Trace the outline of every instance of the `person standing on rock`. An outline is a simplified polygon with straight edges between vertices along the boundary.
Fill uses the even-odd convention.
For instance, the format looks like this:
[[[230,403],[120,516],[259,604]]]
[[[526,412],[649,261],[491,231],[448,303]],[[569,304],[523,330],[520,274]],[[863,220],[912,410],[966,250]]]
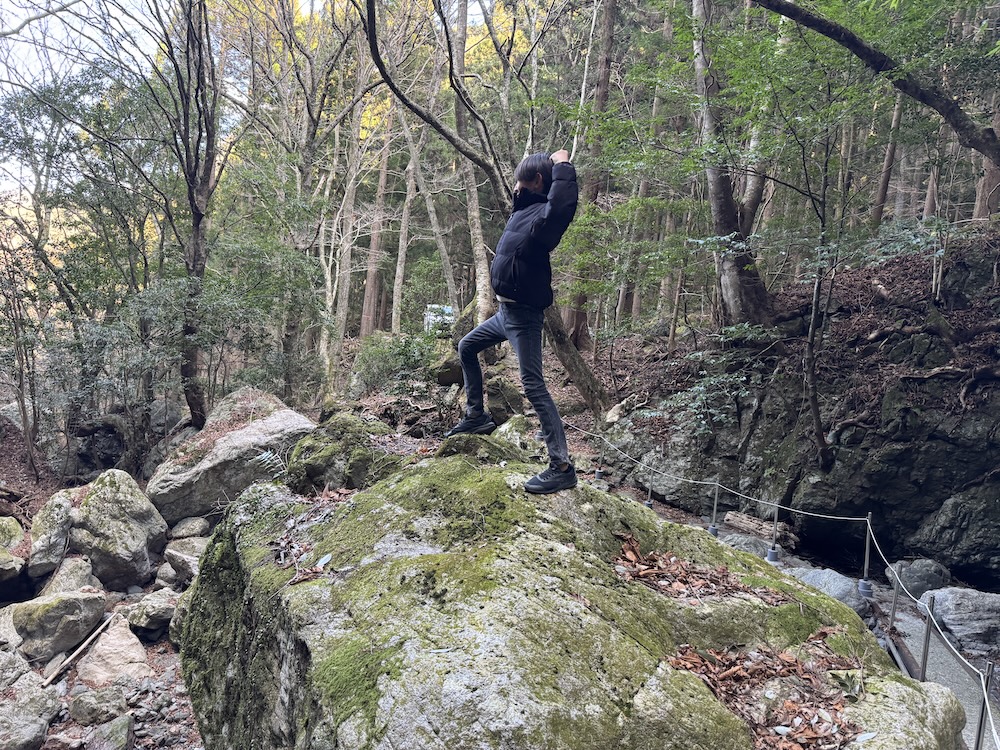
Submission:
[[[508,339],[518,359],[521,381],[525,394],[538,416],[549,457],[549,467],[524,483],[528,493],[545,494],[574,487],[577,482],[575,467],[571,463],[561,417],[544,381],[542,365],[542,329],[545,309],[553,303],[552,276],[550,257],[574,217],[579,200],[575,170],[565,149],[550,154],[538,153],[524,158],[515,170],[516,182],[512,213],[498,242],[491,270],[491,284],[500,304],[498,312],[461,339],[458,348],[467,396],[465,417],[445,435],[488,434],[497,426],[483,405],[483,375],[477,354]]]

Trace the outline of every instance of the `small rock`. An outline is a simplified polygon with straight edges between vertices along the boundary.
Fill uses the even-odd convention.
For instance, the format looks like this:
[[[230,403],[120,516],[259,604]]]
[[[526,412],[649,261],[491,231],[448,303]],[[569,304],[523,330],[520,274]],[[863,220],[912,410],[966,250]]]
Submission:
[[[70,702],[69,711],[71,717],[79,723],[85,726],[92,726],[108,722],[126,713],[128,709],[123,690],[118,686],[110,686],[85,692],[77,696]]]
[[[25,562],[23,558],[12,555],[7,549],[0,547],[0,582],[10,581],[19,577],[25,566]]]
[[[189,537],[170,541],[164,551],[164,556],[176,572],[178,579],[186,583],[190,582],[198,573],[200,557],[204,552],[209,542],[208,537]]]
[[[204,537],[209,535],[210,527],[209,521],[202,517],[190,517],[179,520],[169,532],[170,539],[178,539],[190,537]]]
[[[135,745],[135,730],[133,716],[126,714],[111,721],[93,728],[87,735],[86,740],[87,750],[132,750]]]
[[[176,570],[174,570],[174,566],[167,562],[156,569],[156,579],[153,583],[153,588],[162,589],[172,589],[179,583]]]
[[[61,652],[54,655],[45,666],[43,670],[43,676],[47,678],[58,671],[62,665],[67,655],[67,652]]]
[[[132,626],[143,631],[155,631],[167,628],[174,613],[180,595],[168,587],[150,593],[137,603],[123,608],[123,612]]]

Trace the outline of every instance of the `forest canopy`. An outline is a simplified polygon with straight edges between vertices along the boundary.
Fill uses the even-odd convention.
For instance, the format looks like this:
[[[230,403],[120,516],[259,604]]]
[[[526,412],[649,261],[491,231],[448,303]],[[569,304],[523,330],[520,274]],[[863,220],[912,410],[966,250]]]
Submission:
[[[586,352],[627,331],[660,331],[674,348],[683,332],[771,324],[776,291],[795,283],[819,286],[841,266],[869,261],[874,247],[937,257],[955,227],[991,219],[1000,204],[999,5],[983,0],[754,0],[439,0],[408,2],[365,0],[15,0],[0,9],[0,166],[4,196],[0,216],[0,337],[5,391],[32,446],[43,424],[68,440],[111,420],[127,446],[125,464],[139,466],[156,438],[157,409],[179,401],[199,428],[216,399],[242,385],[259,386],[304,409],[345,390],[357,341],[385,332],[399,340],[422,334],[428,304],[488,315],[494,302],[487,278],[491,254],[510,206],[513,167],[525,154],[567,148],[581,176],[582,208],[554,257],[558,306],[549,316],[550,338],[586,388]],[[593,408],[610,405],[596,384],[587,400]]]

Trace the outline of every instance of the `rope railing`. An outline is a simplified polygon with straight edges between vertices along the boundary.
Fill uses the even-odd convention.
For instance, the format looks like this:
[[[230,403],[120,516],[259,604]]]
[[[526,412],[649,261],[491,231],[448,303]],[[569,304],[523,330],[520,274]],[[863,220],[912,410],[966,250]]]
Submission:
[[[895,580],[894,585],[919,607],[926,609],[927,623],[938,632],[940,640],[946,645],[948,650],[971,676],[978,678],[983,700],[974,750],[980,750],[985,723],[989,725],[995,749],[1000,750],[1000,736],[989,696],[994,665],[990,663],[986,673],[976,667],[958,651],[946,636],[941,625],[934,616],[933,607],[921,607],[921,602],[906,587],[885,554],[876,536],[870,513],[864,517],[841,516],[807,511],[750,496],[726,486],[717,481],[692,479],[675,475],[644,463],[610,442],[604,435],[583,429],[563,420],[566,426],[580,433],[599,440],[626,459],[649,473],[651,478],[655,474],[683,483],[714,488],[718,491],[725,491],[738,498],[775,509],[775,539],[777,534],[777,510],[784,510],[793,514],[834,521],[851,522],[864,522],[866,526],[866,555],[863,581],[870,593],[870,585],[867,580],[868,574],[868,540],[873,544],[879,556]],[[926,660],[926,645],[922,656]],[[772,540],[772,552],[776,542]],[[712,525],[716,522],[713,516]]]

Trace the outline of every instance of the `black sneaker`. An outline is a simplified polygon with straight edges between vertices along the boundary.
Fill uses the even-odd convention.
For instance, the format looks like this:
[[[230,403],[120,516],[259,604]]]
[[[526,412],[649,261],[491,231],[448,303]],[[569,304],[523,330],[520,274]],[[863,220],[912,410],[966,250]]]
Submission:
[[[466,416],[455,426],[444,435],[448,437],[460,434],[490,434],[496,429],[496,425],[489,412],[485,412],[477,416],[472,417]]]
[[[566,470],[562,470],[555,466],[550,465],[549,467],[526,482],[524,486],[527,492],[537,494],[550,494],[561,490],[573,488],[577,485],[577,478],[575,468],[570,464]]]

